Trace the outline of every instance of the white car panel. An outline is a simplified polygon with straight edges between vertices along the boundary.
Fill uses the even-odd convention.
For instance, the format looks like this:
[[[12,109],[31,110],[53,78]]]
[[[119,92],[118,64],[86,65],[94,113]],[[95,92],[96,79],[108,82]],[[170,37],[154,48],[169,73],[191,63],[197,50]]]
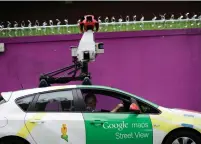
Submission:
[[[0,138],[8,136],[18,136],[22,138],[26,138],[24,136],[24,133],[28,133],[28,131],[27,129],[23,129],[24,125],[25,125],[24,120],[26,113],[21,110],[15,103],[14,101],[10,100],[4,104],[0,105],[0,106],[1,119],[3,118],[7,119],[6,125],[4,127],[0,127]],[[32,144],[35,144],[34,140],[29,136],[25,139]],[[0,121],[1,124],[5,122]]]
[[[85,127],[83,117],[81,113],[47,113],[44,115],[40,113],[30,113],[26,114],[15,102],[16,99],[24,96],[36,93],[48,91],[55,90],[70,88],[76,88],[75,84],[70,86],[58,86],[43,88],[38,88],[23,90],[21,90],[13,92],[2,92],[1,94],[3,97],[7,102],[3,104],[0,105],[0,114],[1,112],[0,121],[0,138],[7,136],[18,136],[25,139],[31,144],[40,144],[47,143],[47,141],[51,144],[55,143],[59,144],[66,143],[61,137],[61,128],[62,124],[66,124],[68,128],[69,141],[68,143],[72,143],[71,142],[75,143],[84,144],[86,143],[85,132]],[[35,118],[39,117],[46,121],[44,125],[43,130],[41,124],[37,123],[35,124],[30,122],[29,119],[34,118],[34,117],[31,116],[35,116]],[[35,141],[32,136],[38,135],[39,133],[41,137],[35,137]],[[31,134],[29,132],[30,130]],[[26,115],[26,120],[25,118]],[[44,135],[45,137],[42,136]]]
[[[38,144],[67,144],[65,143],[72,144],[86,144],[85,126],[83,117],[81,113],[61,113],[47,112],[45,113],[27,113],[26,116],[25,120],[26,126],[28,129],[33,138],[36,142]],[[67,131],[68,141],[65,141],[65,140],[61,138],[62,132],[61,133],[62,125],[66,123]]]
[[[163,139],[164,139],[167,134],[166,132],[159,130],[155,128],[153,128],[153,144],[162,144]]]

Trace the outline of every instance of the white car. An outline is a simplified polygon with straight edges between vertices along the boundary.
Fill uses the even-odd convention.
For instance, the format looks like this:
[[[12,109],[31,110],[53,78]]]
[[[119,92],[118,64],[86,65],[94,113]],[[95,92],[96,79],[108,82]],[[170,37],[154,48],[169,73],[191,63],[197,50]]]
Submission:
[[[68,85],[70,86],[54,86],[43,88],[38,88],[9,92],[1,93],[0,100],[0,144],[201,144],[201,114],[197,112],[193,112],[184,110],[164,108],[144,99],[124,91],[117,89],[108,87],[100,86]],[[93,92],[97,96],[106,97],[99,99],[98,103],[103,102],[103,106],[108,108],[102,108],[98,111],[92,112],[86,111],[86,106],[84,100],[84,95],[89,92]],[[109,108],[114,102],[124,101],[124,106],[122,110],[114,113],[111,113]],[[109,105],[104,105],[105,102],[110,100],[114,98]]]

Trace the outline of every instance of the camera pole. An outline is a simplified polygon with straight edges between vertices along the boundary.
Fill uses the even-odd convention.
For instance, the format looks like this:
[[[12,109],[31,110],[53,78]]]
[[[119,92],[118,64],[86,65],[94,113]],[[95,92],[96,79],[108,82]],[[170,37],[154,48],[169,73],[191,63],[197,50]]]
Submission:
[[[57,83],[62,84],[67,83],[71,81],[83,81],[82,84],[86,85],[90,85],[92,84],[90,80],[91,79],[90,74],[88,71],[88,63],[90,62],[90,56],[89,52],[87,48],[89,45],[89,47],[92,46],[90,42],[89,44],[86,36],[82,39],[84,40],[84,45],[81,45],[81,47],[76,48],[84,50],[83,56],[85,54],[88,56],[89,56],[88,60],[83,60],[78,59],[78,55],[80,54],[72,54],[73,58],[73,61],[74,65],[69,66],[44,74],[42,74],[39,79],[39,87],[47,87],[52,85],[50,84],[54,84]],[[97,32],[99,28],[99,24],[93,15],[87,15],[81,19],[80,26],[80,31],[86,35],[89,30],[91,31],[95,30],[94,29],[95,26]],[[71,69],[75,69],[68,73],[68,75],[73,74],[71,77],[55,77],[55,75],[57,75],[63,72],[70,70]],[[95,44],[92,49],[94,54],[96,55],[96,49]],[[81,70],[81,72],[79,76],[76,76],[78,70]],[[90,37],[93,38],[93,36],[90,35]],[[89,53],[86,54],[85,51]],[[90,33],[88,34],[92,34],[94,33]],[[92,40],[91,38],[90,40],[88,41]],[[102,53],[104,52],[99,52]]]

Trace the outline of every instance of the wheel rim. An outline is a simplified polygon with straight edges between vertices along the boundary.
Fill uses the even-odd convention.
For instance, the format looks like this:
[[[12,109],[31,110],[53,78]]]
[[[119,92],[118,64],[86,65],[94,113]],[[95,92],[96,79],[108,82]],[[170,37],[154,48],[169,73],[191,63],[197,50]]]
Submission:
[[[191,138],[187,137],[180,137],[176,139],[175,139],[172,144],[196,144]]]

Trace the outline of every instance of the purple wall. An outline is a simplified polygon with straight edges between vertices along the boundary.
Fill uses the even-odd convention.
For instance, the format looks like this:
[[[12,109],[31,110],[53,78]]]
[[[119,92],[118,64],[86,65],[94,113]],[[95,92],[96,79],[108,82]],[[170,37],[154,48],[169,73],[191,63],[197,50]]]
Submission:
[[[116,87],[128,91],[152,101],[162,106],[183,108],[201,111],[200,103],[201,101],[201,30],[176,30],[172,31],[153,31],[117,33],[99,33],[96,37],[98,42],[104,42],[105,48],[105,52],[103,55],[99,55],[96,62],[90,64],[90,70],[92,74],[92,79],[94,84]],[[0,39],[0,42],[6,42],[6,52],[0,56],[0,91],[16,90],[21,88],[20,83],[26,88],[37,87],[40,73],[50,71],[71,64],[71,59],[69,47],[72,45],[77,45],[80,35],[68,36],[36,37]],[[32,43],[37,41],[37,43]]]

